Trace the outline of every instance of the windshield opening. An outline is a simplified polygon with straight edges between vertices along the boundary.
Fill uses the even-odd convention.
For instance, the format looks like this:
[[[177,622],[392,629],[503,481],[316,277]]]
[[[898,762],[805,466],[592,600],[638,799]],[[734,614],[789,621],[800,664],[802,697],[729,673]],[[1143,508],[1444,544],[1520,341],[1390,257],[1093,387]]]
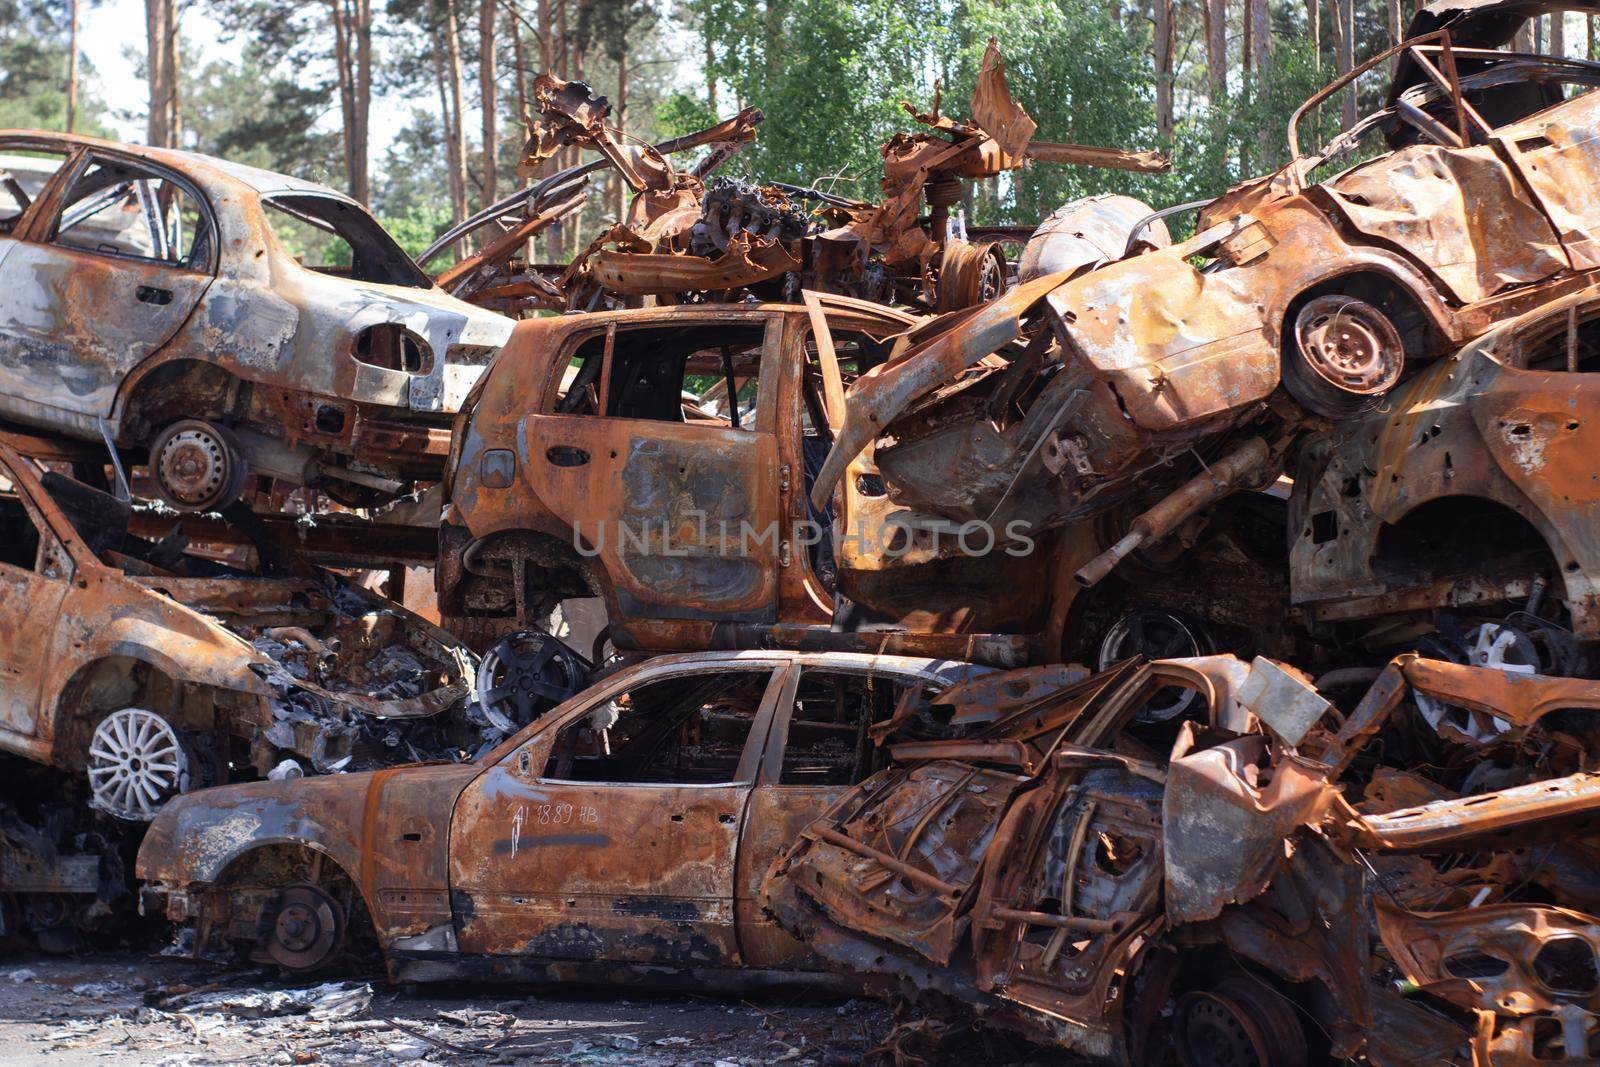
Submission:
[[[330,196],[302,194],[263,197],[266,215],[279,242],[306,268],[322,273],[358,281],[430,289],[433,283],[371,216],[355,204]]]

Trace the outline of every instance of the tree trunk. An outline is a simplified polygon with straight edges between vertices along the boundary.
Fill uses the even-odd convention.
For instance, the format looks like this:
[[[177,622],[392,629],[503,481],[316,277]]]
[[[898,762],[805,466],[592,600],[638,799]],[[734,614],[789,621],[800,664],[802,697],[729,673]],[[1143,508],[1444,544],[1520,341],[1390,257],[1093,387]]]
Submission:
[[[445,54],[447,66],[447,79],[451,113],[454,117],[454,128],[449,147],[449,164],[453,171],[452,192],[452,209],[454,221],[458,223],[467,218],[467,181],[463,101],[463,70],[459,36],[460,28],[456,0],[443,0],[446,17],[445,34]]]
[[[167,8],[165,0],[146,0],[147,55],[146,64],[148,99],[146,143],[152,147],[165,147],[169,146],[168,125],[170,110],[165,79],[168,68],[164,55],[169,36],[165,21]]]
[[[65,126],[67,132],[75,132],[78,100],[79,76],[78,19],[78,0],[70,0],[69,9],[69,49],[67,73]]]
[[[506,9],[506,23],[505,32],[509,34],[512,44],[515,73],[514,82],[517,95],[517,119],[525,123],[530,115],[530,93],[523,27],[517,17],[513,8],[508,5]]]
[[[496,82],[496,48],[497,0],[481,0],[479,27],[479,87],[480,91],[483,173],[481,179],[482,200],[484,207],[494,202],[497,190],[498,102]]]
[[[334,50],[335,70],[340,102],[341,130],[347,189],[354,197],[356,184],[355,160],[356,156],[355,119],[354,55],[350,23],[343,0],[330,0],[330,20],[334,34]]]
[[[351,191],[352,196],[364,205],[370,203],[371,195],[369,159],[369,136],[371,97],[373,74],[372,28],[373,18],[371,0],[354,0],[356,15],[354,29],[356,52],[354,79],[353,159]]]
[[[1153,58],[1156,75],[1156,112],[1159,136],[1170,139],[1174,132],[1173,84],[1174,80],[1174,15],[1173,0],[1154,0]]]
[[[709,109],[715,118],[718,108],[716,77],[713,72],[713,66],[715,57],[712,40],[708,29],[705,33],[705,66]]]
[[[1220,104],[1227,96],[1226,0],[1205,0],[1206,59],[1210,97],[1214,104]]]
[[[1335,51],[1336,73],[1342,77],[1354,68],[1354,0],[1331,0],[1333,42]],[[1344,129],[1350,129],[1357,120],[1357,100],[1354,86],[1347,86],[1338,93],[1342,101],[1342,124]]]
[[[168,146],[176,148],[181,145],[181,129],[180,84],[178,76],[178,69],[181,41],[176,0],[163,0],[166,41],[162,56],[166,70],[163,79],[166,91],[167,116],[166,121]]]
[[[1550,14],[1549,50],[1551,55],[1563,58],[1566,54],[1567,43],[1566,38],[1565,13],[1561,11],[1555,11]]]
[[[1307,19],[1313,50],[1315,68],[1319,73],[1321,69],[1322,38],[1321,21],[1321,0],[1307,0]]]

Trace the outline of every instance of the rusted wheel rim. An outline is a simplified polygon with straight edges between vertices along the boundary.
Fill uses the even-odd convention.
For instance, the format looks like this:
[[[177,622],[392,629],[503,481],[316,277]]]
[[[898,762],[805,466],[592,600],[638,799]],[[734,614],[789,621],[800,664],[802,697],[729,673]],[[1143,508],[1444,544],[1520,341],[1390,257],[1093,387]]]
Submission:
[[[279,894],[277,914],[268,937],[267,952],[274,962],[289,970],[312,970],[330,961],[343,945],[345,923],[343,907],[319,887],[308,885],[288,887]]]
[[[96,728],[91,738],[87,771],[91,789],[91,806],[127,821],[149,822],[166,799],[189,788],[188,760],[179,739],[167,720],[145,709],[131,708],[111,713]]]
[[[1313,299],[1298,314],[1295,325],[1296,341],[1305,363],[1318,377],[1345,392],[1360,395],[1377,395],[1387,391],[1397,382],[1404,362],[1404,349],[1397,332],[1381,311],[1366,302],[1343,296],[1331,295]]]
[[[1174,1014],[1174,1031],[1179,1061],[1186,1067],[1305,1067],[1307,1057],[1304,1037],[1291,1005],[1280,994],[1250,979],[1226,979],[1211,991],[1192,991],[1179,999]]]
[[[204,423],[189,422],[173,428],[157,444],[157,452],[152,458],[152,466],[162,492],[174,506],[201,509],[218,505],[237,482],[239,458],[221,432]]]

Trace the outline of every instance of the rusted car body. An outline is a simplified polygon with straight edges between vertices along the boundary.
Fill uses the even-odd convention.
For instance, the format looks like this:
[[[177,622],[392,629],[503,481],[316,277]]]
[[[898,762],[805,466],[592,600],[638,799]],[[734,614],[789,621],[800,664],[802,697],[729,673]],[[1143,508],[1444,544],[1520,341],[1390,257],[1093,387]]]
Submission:
[[[0,651],[0,749],[39,764],[84,775],[89,805],[124,819],[147,820],[170,795],[237,776],[265,775],[287,757],[303,761],[307,770],[331,771],[368,758],[354,747],[375,725],[430,718],[465,702],[468,655],[451,635],[371,593],[318,571],[272,577],[245,575],[185,554],[182,538],[148,541],[128,536],[129,506],[58,473],[46,472],[0,443],[0,476],[5,477],[5,559],[0,564],[0,598],[7,632]]]
[[[845,970],[892,980],[936,1015],[975,1014],[1098,1063],[1148,1063],[1173,1049],[1182,1063],[1253,1063],[1271,1067],[1356,1057],[1379,1064],[1591,1062],[1600,1044],[1593,853],[1585,831],[1600,802],[1585,743],[1568,732],[1600,706],[1600,683],[1575,679],[1532,679],[1409,655],[1396,658],[1345,715],[1293,670],[1265,659],[1206,658],[1150,663],[1135,662],[974,716],[966,737],[893,746],[894,764],[841,799],[768,874],[761,899],[798,939]],[[1153,732],[1136,717],[1153,692],[1176,687],[1196,693],[1194,717]],[[1495,717],[1504,728],[1486,745],[1453,728],[1475,714]],[[1416,710],[1431,699],[1454,709],[1435,733]],[[1440,765],[1417,759],[1414,729],[1431,736]]]
[[[187,925],[181,944],[190,955],[229,958],[238,942],[293,970],[330,964],[365,915],[397,981],[473,978],[641,978],[688,973],[710,980],[732,974],[745,986],[811,972],[814,981],[828,982],[826,969],[773,925],[753,899],[766,868],[804,826],[873,769],[879,756],[867,733],[874,723],[914,736],[916,724],[893,712],[984,671],[949,661],[839,654],[741,652],[659,657],[619,671],[556,708],[474,763],[397,767],[373,773],[236,785],[177,798],[153,822],[137,861],[148,905]]]
[[[1440,4],[1418,16],[1419,37],[1373,59],[1304,104],[1288,127],[1292,161],[1271,175],[1242,184],[1200,208],[1194,237],[1166,247],[1131,234],[1125,255],[1033,293],[1009,293],[994,305],[986,337],[977,319],[859,379],[848,392],[835,443],[812,493],[819,506],[844,482],[850,460],[876,442],[874,461],[898,504],[954,521],[1022,516],[1043,528],[1157,499],[1193,475],[1204,503],[1220,492],[1272,481],[1297,433],[1322,419],[1342,420],[1369,410],[1402,379],[1510,316],[1549,304],[1595,283],[1600,204],[1593,196],[1599,67],[1583,61],[1494,50],[1523,19],[1550,5],[1486,4],[1463,10]],[[1399,64],[1387,104],[1316,152],[1301,150],[1299,131],[1321,100],[1393,60]],[[1175,524],[1152,519],[1142,533],[1129,523],[1123,535],[1151,542]],[[1336,174],[1374,135],[1381,135],[1382,151]],[[1130,548],[1079,574],[1094,585]]]
[[[512,327],[509,319],[450,297],[426,277],[359,204],[322,186],[190,153],[135,147],[70,135],[4,130],[0,151],[43,164],[50,178],[33,192],[0,176],[0,417],[54,432],[146,452],[163,499],[180,510],[212,511],[239,497],[252,472],[299,485],[318,484],[352,504],[391,497],[415,480],[436,480],[448,445],[448,420]],[[345,265],[305,265],[288,242],[326,240]]]
[[[675,651],[746,647],[853,650],[951,656],[1005,667],[1068,660],[1104,665],[1133,654],[1194,656],[1225,646],[1285,656],[1293,652],[1280,500],[1260,494],[1238,494],[1166,547],[1145,551],[1087,598],[1073,575],[1105,546],[1105,532],[1091,522],[1052,532],[1000,521],[966,526],[912,511],[891,499],[870,449],[853,460],[838,492],[819,508],[807,500],[849,382],[881,371],[919,342],[988,345],[1018,329],[1011,292],[975,313],[920,318],[849,298],[806,292],[803,305],[702,306],[628,310],[522,323],[459,417],[447,483],[436,579],[445,624],[482,650],[511,630],[547,627],[553,606],[596,597],[611,644],[624,650]],[[1104,233],[1126,227],[1127,211],[1092,200],[1061,216],[1091,237],[1041,241],[1039,262],[1054,266],[1094,262]],[[738,425],[729,418],[726,356],[741,401]],[[1050,287],[1060,273],[1025,282],[1016,293]]]
[[[73,951],[87,932],[106,929],[128,898],[132,846],[155,811],[175,794],[226,781],[377,766],[427,754],[456,757],[504,734],[467,707],[472,657],[452,636],[351,582],[305,567],[267,575],[242,573],[191,550],[172,516],[146,537],[131,536],[128,504],[32,462],[0,443],[0,762],[9,786],[0,798],[0,894],[5,895],[5,937],[28,936],[50,951]]]
[[[668,651],[769,645],[936,654],[1016,665],[1029,658],[1030,635],[1042,627],[1045,598],[1039,586],[1000,593],[1002,573],[1023,564],[1046,574],[1056,558],[1049,550],[1024,561],[1002,552],[940,555],[923,531],[915,544],[889,549],[895,526],[868,464],[861,463],[842,512],[812,511],[806,493],[830,432],[828,394],[922,328],[913,316],[848,298],[807,294],[807,305],[704,306],[636,310],[524,322],[462,410],[450,465],[438,576],[441,610],[459,632],[538,626],[559,599],[601,597],[616,647]],[[840,592],[875,613],[884,624],[860,633],[829,633]],[[707,399],[686,403],[683,391],[696,383]],[[914,588],[900,579],[913,568],[922,576]],[[730,385],[739,410],[726,409]]]
[[[1567,673],[1581,665],[1550,639],[1560,631],[1585,644],[1600,638],[1599,564],[1593,519],[1597,498],[1593,459],[1600,444],[1592,437],[1600,403],[1600,290],[1592,289],[1498,327],[1415,377],[1368,417],[1308,439],[1301,451],[1291,503],[1291,580],[1294,599],[1314,625],[1366,634],[1366,641],[1402,645],[1440,611],[1458,617],[1464,637],[1477,626],[1492,624],[1503,642],[1539,644],[1543,668]]]

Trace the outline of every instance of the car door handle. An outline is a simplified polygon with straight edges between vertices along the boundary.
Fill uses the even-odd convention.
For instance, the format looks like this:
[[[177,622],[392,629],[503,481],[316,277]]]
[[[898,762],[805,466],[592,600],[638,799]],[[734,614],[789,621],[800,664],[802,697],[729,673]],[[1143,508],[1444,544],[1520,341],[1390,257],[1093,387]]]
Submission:
[[[153,286],[141,285],[136,287],[135,292],[136,299],[147,304],[161,306],[169,304],[173,298],[173,291]]]
[[[590,459],[589,453],[580,448],[569,446],[554,446],[547,448],[545,455],[548,462],[559,467],[575,467],[587,464]]]

